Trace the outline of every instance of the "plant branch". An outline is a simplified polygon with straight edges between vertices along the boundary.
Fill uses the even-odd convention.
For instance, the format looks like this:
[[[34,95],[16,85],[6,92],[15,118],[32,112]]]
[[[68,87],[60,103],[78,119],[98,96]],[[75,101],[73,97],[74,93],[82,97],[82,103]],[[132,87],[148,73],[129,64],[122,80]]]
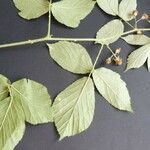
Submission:
[[[95,60],[95,61],[90,73],[89,74],[89,75],[84,85],[80,94],[80,96],[81,96],[83,92],[85,87],[86,87],[88,83],[91,78],[90,78],[94,70],[98,60],[103,49],[103,46],[105,45],[102,45]]]
[[[130,26],[130,27],[134,29],[135,27],[128,22],[127,21],[123,21]]]
[[[134,29],[123,33],[122,36],[132,33],[139,31],[150,31],[150,28],[136,28]]]
[[[119,14],[118,17],[122,20],[128,25],[132,28],[135,29],[135,27],[127,21],[123,19]]]
[[[104,46],[105,45],[102,45],[95,60],[93,67],[89,75],[89,78],[91,76],[94,70],[99,58]]]
[[[51,37],[51,12],[52,0],[50,0],[49,7],[49,11],[48,24],[48,28],[47,37]]]
[[[99,42],[99,43],[104,40],[107,40],[105,39],[99,40],[100,39],[92,38],[57,38],[47,37],[46,35],[46,37],[35,39],[29,40],[18,42],[11,43],[7,44],[4,44],[0,45],[0,48],[15,47],[13,46],[27,45],[38,43],[46,41],[71,41],[78,42],[76,41],[81,42]],[[150,28],[138,28],[136,29],[135,29],[125,32],[120,36],[122,36],[132,33],[139,31],[150,31]],[[114,38],[114,35],[113,37],[107,38],[108,39]]]
[[[110,51],[115,58],[117,58],[116,55],[110,47],[111,46],[107,45],[108,50]]]
[[[7,44],[4,44],[0,45],[0,48],[4,48],[17,46],[31,44],[33,44],[45,41],[49,40],[48,39],[44,37],[44,38],[35,39],[31,40],[24,41],[11,43]]]

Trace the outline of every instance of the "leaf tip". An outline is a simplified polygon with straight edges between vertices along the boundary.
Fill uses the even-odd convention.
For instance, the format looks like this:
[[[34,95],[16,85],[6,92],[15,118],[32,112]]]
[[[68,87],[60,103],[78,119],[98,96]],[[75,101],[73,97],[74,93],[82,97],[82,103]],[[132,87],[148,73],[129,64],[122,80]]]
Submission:
[[[127,67],[124,71],[124,73],[125,73],[131,69],[132,68]]]
[[[64,138],[65,137],[60,135],[59,141],[62,141]]]
[[[133,114],[134,114],[134,111],[131,106],[126,110],[129,112]]]

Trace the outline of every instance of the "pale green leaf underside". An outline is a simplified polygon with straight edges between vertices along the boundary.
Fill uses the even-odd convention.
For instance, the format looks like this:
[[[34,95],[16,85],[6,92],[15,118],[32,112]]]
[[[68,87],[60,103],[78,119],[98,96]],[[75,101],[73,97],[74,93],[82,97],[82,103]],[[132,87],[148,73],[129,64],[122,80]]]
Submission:
[[[48,44],[51,57],[62,67],[67,70],[74,73],[84,74],[89,73],[92,69],[93,65],[90,57],[85,48],[79,44],[78,44],[71,42],[62,41],[52,44]]]
[[[9,97],[1,101],[0,102],[0,149],[3,150],[13,150],[13,149],[21,139],[24,133],[25,127],[24,119],[24,115],[21,108],[20,104],[16,101],[15,101],[11,98]]]
[[[134,68],[138,68],[142,66],[146,61],[149,56],[150,58],[150,44],[148,44],[132,52],[128,57],[127,65],[127,69],[125,70],[128,70]]]
[[[97,2],[100,8],[107,13],[111,15],[115,15],[114,16],[118,15],[118,7],[119,1],[117,0],[97,0]]]
[[[133,11],[135,11],[137,7],[137,1],[135,0],[122,0],[119,6],[119,15],[123,20],[128,21],[132,20],[134,17],[132,14],[133,14]]]
[[[144,35],[137,35],[131,34],[133,35],[129,35],[125,37],[122,37],[122,39],[123,39],[128,43],[132,45],[145,45],[149,43],[150,43],[150,38],[148,36]]]
[[[13,0],[16,7],[20,10],[19,15],[25,19],[29,19],[28,20],[37,18],[43,15],[49,11],[49,1],[47,0]]]
[[[119,20],[117,19],[109,22],[105,25],[97,32],[97,36],[95,37],[100,41],[96,43],[107,44],[105,45],[113,43],[118,40],[121,36],[124,30],[124,26],[122,22]]]
[[[61,23],[66,25],[67,26],[74,28],[78,26],[81,20],[85,18],[92,10],[94,8],[95,2],[91,0],[61,0],[61,1],[53,3],[52,6],[52,13],[53,15],[56,19],[58,21]]]
[[[101,95],[108,101],[111,105],[120,110],[123,110],[132,112],[131,104],[130,100],[130,96],[129,95],[128,90],[124,81],[122,80],[121,79],[119,74],[112,71],[108,69],[104,68],[102,68],[95,70],[93,73],[93,78],[96,86]]]
[[[8,97],[9,93],[8,86],[6,86],[10,84],[10,82],[7,78],[0,74],[0,101]]]
[[[19,102],[22,107],[24,108],[22,108],[25,114],[25,117],[26,121],[32,124],[46,123],[52,121],[53,118],[52,117],[51,100],[47,90],[44,86],[34,81],[25,79],[24,79],[17,81],[12,84],[12,91],[13,99]]]
[[[14,148],[21,139],[23,136],[25,129],[25,121],[29,121],[28,122],[33,124],[49,122],[53,120],[53,116],[51,105],[51,101],[48,93],[46,88],[42,85],[33,81],[24,79],[15,82],[11,85],[10,81],[5,77],[2,75],[0,75],[0,85],[1,91],[6,90],[7,90],[7,95],[3,95],[3,99],[0,99],[0,150],[13,150]],[[6,98],[4,100],[4,97],[8,97]]]
[[[95,107],[95,103],[94,86],[92,81],[91,78],[85,77],[76,81],[59,94],[56,98],[53,105],[54,113],[54,121],[57,129],[60,135],[60,139],[64,139],[62,138],[71,136],[75,135],[83,131],[89,127],[93,119],[94,111]]]

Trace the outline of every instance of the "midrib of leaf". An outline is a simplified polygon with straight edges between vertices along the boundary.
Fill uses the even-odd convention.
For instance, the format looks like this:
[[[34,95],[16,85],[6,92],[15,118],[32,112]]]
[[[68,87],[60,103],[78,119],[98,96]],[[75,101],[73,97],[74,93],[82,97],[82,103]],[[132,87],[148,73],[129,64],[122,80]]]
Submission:
[[[71,118],[72,118],[72,116],[74,112],[75,108],[79,101],[83,93],[85,88],[89,81],[92,74],[94,70],[100,55],[103,49],[104,45],[102,45],[95,60],[95,61],[90,73],[89,74],[89,75],[81,91],[78,99],[77,102],[76,102],[71,115],[69,119],[68,123],[63,133],[64,134],[65,133]]]
[[[70,10],[72,8],[61,6],[56,6],[59,8],[64,9],[62,8]]]
[[[13,98],[10,93],[10,95],[11,98],[10,98],[10,102],[3,120],[1,126],[0,126],[0,132],[5,122],[7,116],[11,107],[13,101]],[[11,93],[11,92],[10,92]]]
[[[115,92],[111,87],[109,84],[110,83],[107,83],[99,74],[99,76],[104,83],[105,83],[107,87],[109,87],[112,92],[113,92],[115,96],[119,98],[117,94]],[[116,103],[117,105],[119,104],[117,103]],[[111,102],[111,97],[110,100]],[[124,102],[124,104],[125,104],[125,103]]]
[[[33,102],[32,104],[28,97],[24,96],[20,91],[13,86],[11,85],[12,88],[19,94],[23,97],[23,101],[25,98],[31,105],[35,107],[35,105],[33,105]],[[36,103],[36,107],[42,108],[40,107],[42,106],[38,106]],[[45,106],[47,105],[42,105]]]
[[[126,6],[127,6],[127,8],[129,8],[130,4],[129,0]],[[125,9],[127,10],[129,9]],[[126,12],[128,11],[124,11]]]
[[[109,87],[112,92],[114,93],[115,97],[116,97],[120,98],[118,96],[108,83],[99,75],[99,76],[104,83],[105,83],[107,87]],[[120,107],[116,101],[115,100],[116,105],[118,105]],[[126,103],[124,103],[124,101],[121,102],[125,104],[123,105],[126,105]],[[110,98],[111,103],[112,103],[112,99]],[[109,93],[109,92],[108,91],[108,93]],[[109,95],[109,97],[110,97],[110,96]]]
[[[109,2],[109,6],[112,11],[115,15],[117,15],[119,14],[116,14],[116,11],[115,13],[111,6]],[[108,1],[109,0],[107,0],[107,1]]]
[[[8,90],[3,90],[5,91],[0,92],[0,95],[6,93],[7,91]]]
[[[72,111],[72,114],[71,114],[67,123],[67,127],[66,125],[64,132],[63,130],[63,135],[65,133],[67,128],[68,128],[68,125],[74,113],[74,111],[83,93],[85,88],[87,85],[89,81],[90,77],[91,76],[89,75],[84,85],[83,86],[83,87],[78,98]],[[93,72],[91,70],[91,73],[90,74]]]

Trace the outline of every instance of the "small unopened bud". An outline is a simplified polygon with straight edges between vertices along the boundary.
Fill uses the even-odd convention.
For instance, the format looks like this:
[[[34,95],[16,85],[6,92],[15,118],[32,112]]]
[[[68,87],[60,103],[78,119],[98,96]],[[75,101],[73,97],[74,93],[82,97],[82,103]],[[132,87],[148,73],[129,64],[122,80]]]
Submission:
[[[133,14],[132,14],[134,17],[138,16],[139,12],[137,10],[133,11]]]
[[[107,58],[109,59],[106,59],[106,64],[111,64],[112,62],[111,58]]]
[[[116,65],[122,65],[123,62],[122,59],[118,57],[119,58],[114,59]]]
[[[119,54],[121,52],[121,48],[117,48],[115,51],[116,54]]]
[[[145,13],[144,13],[141,18],[143,20],[148,20],[149,19],[149,15]]]
[[[139,29],[137,32],[138,35],[141,35],[142,33],[141,29],[140,31]]]

